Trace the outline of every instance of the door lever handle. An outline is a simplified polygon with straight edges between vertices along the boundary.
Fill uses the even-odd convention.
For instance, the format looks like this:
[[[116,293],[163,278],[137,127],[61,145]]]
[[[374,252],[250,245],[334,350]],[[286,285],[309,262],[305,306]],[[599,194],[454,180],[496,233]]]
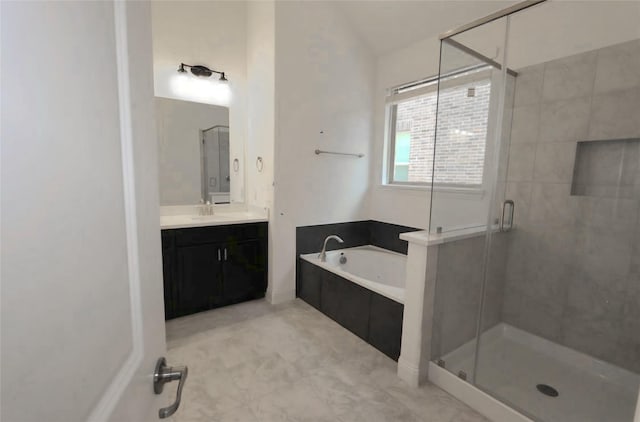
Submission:
[[[153,386],[155,394],[161,394],[166,383],[177,380],[179,381],[176,399],[170,406],[159,409],[159,418],[164,419],[174,414],[177,410],[180,404],[183,387],[188,375],[188,369],[186,366],[174,367],[167,367],[166,358],[162,357],[158,359],[154,373],[154,377]]]

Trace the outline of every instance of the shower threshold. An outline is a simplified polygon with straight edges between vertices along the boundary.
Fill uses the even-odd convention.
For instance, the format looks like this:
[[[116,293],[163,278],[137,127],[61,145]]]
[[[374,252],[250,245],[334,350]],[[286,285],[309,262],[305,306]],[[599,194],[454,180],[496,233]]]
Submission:
[[[483,333],[479,353],[476,387],[453,375],[463,371],[471,376],[473,369],[475,341],[469,342],[441,358],[446,363],[446,370],[432,363],[429,368],[429,379],[433,382],[492,419],[498,421],[591,422],[629,422],[633,420],[640,382],[639,375],[506,324],[501,323]]]

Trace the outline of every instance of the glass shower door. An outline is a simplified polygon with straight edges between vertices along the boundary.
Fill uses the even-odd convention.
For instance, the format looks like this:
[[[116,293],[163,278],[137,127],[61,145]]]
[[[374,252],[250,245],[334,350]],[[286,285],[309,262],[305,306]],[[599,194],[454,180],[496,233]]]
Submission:
[[[500,212],[500,195],[516,204],[514,220],[510,221],[511,205],[505,206],[506,224],[514,229],[492,233],[488,245],[474,379],[475,385],[532,418],[539,421],[632,422],[640,381],[640,160],[640,127],[636,124],[640,107],[640,5],[617,10],[583,2],[573,2],[569,5],[548,2],[509,16],[506,65],[515,72],[512,103],[505,102],[505,115],[512,114],[511,127],[502,139],[509,145],[499,162],[507,171],[497,179],[495,209]],[[609,21],[607,37],[599,36],[593,29]],[[636,16],[632,21],[620,20],[621,14]],[[544,25],[545,31],[530,32]]]
[[[494,300],[494,291],[485,291],[485,277],[492,277],[497,268],[486,271],[490,244],[501,244],[501,254],[505,249],[503,237],[491,236],[500,218],[499,205],[504,201],[505,147],[509,143],[502,140],[503,124],[509,125],[510,119],[504,117],[506,92],[512,93],[512,76],[502,69],[507,19],[498,19],[480,30],[480,38],[464,33],[442,41],[441,50],[431,203],[430,232],[443,238],[438,250],[432,349],[432,358],[437,364],[463,379],[473,383],[476,371],[478,332],[499,321],[499,312],[481,312],[480,308],[485,305],[481,299],[486,296]]]
[[[438,250],[432,353],[434,362],[535,421],[632,422],[640,381],[640,127],[637,123],[640,106],[640,4],[619,3],[609,8],[599,2],[546,2],[443,40],[434,159],[430,230],[444,239]],[[468,125],[470,120],[486,122],[481,186],[454,186],[448,177],[465,170],[460,160],[477,154],[478,146]],[[477,100],[483,93],[478,77],[472,86],[464,85],[474,65],[480,73],[483,63],[490,75],[489,106],[485,109]],[[452,97],[448,91],[453,86],[467,89],[467,96]],[[604,25],[609,28],[605,37],[593,29]]]

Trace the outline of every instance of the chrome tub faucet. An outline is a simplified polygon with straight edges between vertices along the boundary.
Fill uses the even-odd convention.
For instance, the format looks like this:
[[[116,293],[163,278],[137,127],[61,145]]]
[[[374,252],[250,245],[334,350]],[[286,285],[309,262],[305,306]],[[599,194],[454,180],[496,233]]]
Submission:
[[[340,243],[344,243],[344,242],[339,236],[335,235],[331,235],[325,238],[323,246],[321,253],[318,256],[321,262],[326,262],[326,249],[328,241],[333,239],[334,240],[338,241]]]

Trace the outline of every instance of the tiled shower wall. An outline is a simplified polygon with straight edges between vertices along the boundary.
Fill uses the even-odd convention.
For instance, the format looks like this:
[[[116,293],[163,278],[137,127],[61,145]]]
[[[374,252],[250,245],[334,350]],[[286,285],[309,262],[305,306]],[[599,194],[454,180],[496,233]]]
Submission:
[[[506,197],[516,202],[516,229],[509,234],[509,240],[502,319],[508,323],[556,342],[636,372],[640,371],[640,198],[627,195],[619,199],[598,195],[571,195],[577,141],[601,141],[640,138],[640,40],[638,40],[521,69],[516,80]],[[619,142],[611,142],[611,154],[604,153],[586,164],[593,173],[604,174],[619,172],[619,160],[611,159]],[[634,184],[640,185],[640,174],[636,170]]]
[[[482,282],[484,275],[484,261],[485,235],[446,243],[434,247],[438,248],[437,272],[435,293],[431,355],[431,359],[440,358],[476,337],[477,321],[482,291]],[[501,321],[501,311],[504,294],[504,274],[507,249],[508,233],[495,233],[492,238],[491,262],[486,286],[483,322],[483,330],[489,329]]]

